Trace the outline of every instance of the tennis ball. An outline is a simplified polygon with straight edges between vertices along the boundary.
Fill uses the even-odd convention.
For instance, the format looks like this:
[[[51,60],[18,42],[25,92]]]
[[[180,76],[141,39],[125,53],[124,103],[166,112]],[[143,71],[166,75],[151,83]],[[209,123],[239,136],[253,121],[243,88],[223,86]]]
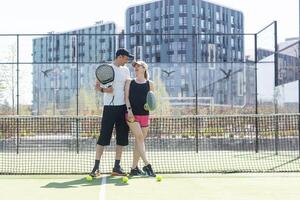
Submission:
[[[92,181],[93,179],[93,177],[89,175],[89,176],[86,177],[87,182],[88,181]]]
[[[162,177],[158,175],[156,177],[157,182],[161,182],[162,181]]]
[[[122,182],[125,183],[129,182],[128,181],[128,177],[126,176],[122,178]]]

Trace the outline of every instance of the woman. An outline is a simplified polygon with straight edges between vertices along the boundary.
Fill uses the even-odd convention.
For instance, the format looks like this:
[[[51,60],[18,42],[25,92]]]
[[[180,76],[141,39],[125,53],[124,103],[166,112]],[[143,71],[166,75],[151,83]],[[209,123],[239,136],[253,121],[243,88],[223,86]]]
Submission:
[[[135,79],[131,80],[127,80],[125,84],[125,101],[127,108],[127,112],[126,117],[128,125],[131,131],[135,137],[135,143],[133,157],[133,161],[130,173],[130,175],[134,176],[143,174],[141,170],[138,167],[138,161],[140,157],[141,157],[145,165],[142,170],[149,176],[156,176],[152,169],[151,165],[148,161],[146,156],[144,139],[147,135],[149,128],[149,121],[150,123],[149,115],[149,111],[145,110],[144,106],[146,102],[146,97],[148,92],[153,90],[153,82],[148,80],[148,66],[145,62],[141,61],[137,61],[132,64],[134,68],[135,74]]]

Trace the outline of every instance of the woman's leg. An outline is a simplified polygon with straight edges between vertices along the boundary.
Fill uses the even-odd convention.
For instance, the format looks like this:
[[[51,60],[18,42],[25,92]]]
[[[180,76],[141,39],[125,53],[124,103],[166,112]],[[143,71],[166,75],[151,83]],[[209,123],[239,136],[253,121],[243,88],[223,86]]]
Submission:
[[[137,140],[135,140],[135,144],[133,152],[133,159],[132,168],[134,168],[138,166],[138,162],[140,157],[140,155],[137,148]],[[143,134],[144,142],[145,140],[145,139],[148,133],[149,127],[143,127],[141,129]],[[144,151],[145,149],[145,144],[144,146]]]
[[[140,157],[141,157],[145,165],[148,165],[149,163],[146,157],[144,141],[144,135],[139,123],[138,122],[134,122],[132,123],[128,123],[128,125],[132,133],[134,134],[135,138],[135,144],[133,156],[133,163],[132,167],[135,168],[137,165],[139,158]]]

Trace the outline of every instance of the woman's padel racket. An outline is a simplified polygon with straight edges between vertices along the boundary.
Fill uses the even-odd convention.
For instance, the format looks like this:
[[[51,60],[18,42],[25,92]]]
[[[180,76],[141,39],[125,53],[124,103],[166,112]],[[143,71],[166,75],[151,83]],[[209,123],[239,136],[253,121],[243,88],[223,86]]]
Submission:
[[[156,99],[154,93],[151,91],[150,90],[147,94],[146,100],[146,104],[144,105],[144,109],[147,111],[151,111],[155,110],[156,106]]]

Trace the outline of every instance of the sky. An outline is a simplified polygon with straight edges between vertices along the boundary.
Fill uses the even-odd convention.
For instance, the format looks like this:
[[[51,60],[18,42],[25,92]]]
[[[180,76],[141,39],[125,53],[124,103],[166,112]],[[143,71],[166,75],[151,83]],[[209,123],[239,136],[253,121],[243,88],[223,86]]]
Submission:
[[[44,34],[52,31],[57,32],[63,32],[90,26],[95,24],[96,21],[104,20],[104,22],[113,21],[118,25],[124,28],[125,24],[125,12],[128,7],[138,4],[142,4],[150,1],[146,0],[87,0],[81,1],[59,0],[1,0],[0,25],[0,34]],[[211,0],[210,2],[242,11],[244,15],[244,33],[256,33],[267,25],[276,20],[278,23],[278,42],[283,42],[286,38],[297,37],[299,33],[299,0]],[[0,48],[0,57],[3,56],[3,49]],[[31,40],[28,40],[26,45],[31,46]]]
[[[24,1],[16,0],[1,0],[0,25],[0,33],[46,33],[51,31],[60,32],[71,30],[92,25],[97,21],[113,21],[124,27],[125,21],[125,10],[129,7],[136,4],[140,4],[150,1],[144,0],[87,0],[81,1],[59,0],[28,0]],[[279,42],[284,41],[285,38],[297,36],[299,32],[298,18],[299,8],[298,4],[299,0],[213,0],[211,2],[242,11],[244,14],[245,33],[253,33],[257,32],[265,26],[275,20],[278,20],[278,34]]]

